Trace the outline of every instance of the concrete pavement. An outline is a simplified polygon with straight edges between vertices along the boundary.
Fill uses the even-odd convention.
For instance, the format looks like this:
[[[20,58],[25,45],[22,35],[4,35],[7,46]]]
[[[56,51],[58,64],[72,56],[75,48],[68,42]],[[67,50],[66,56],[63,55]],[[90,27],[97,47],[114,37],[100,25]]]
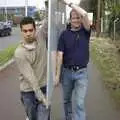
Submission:
[[[25,117],[24,110],[22,106],[20,101],[19,86],[19,81],[17,80],[18,72],[16,69],[15,65],[13,64],[11,65],[2,71],[0,73],[0,120],[26,120],[24,119]]]
[[[89,81],[88,90],[86,98],[86,104],[87,120],[119,120],[120,118],[120,111],[116,110],[115,106],[113,102],[109,96],[108,92],[106,90],[103,86],[100,73],[92,63],[91,64],[90,62],[88,72],[89,70]],[[21,105],[19,91],[19,80],[17,80],[18,72],[14,63],[12,63],[12,64],[2,71],[0,73],[0,116],[0,120],[25,120],[25,116],[23,106]],[[52,108],[52,120],[64,120],[63,104],[62,97],[61,87],[59,87],[55,89],[53,93]]]

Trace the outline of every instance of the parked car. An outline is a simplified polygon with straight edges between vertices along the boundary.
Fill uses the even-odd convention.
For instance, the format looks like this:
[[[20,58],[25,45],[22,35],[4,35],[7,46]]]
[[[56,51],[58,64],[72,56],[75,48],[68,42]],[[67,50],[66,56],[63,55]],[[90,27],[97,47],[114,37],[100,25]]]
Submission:
[[[0,36],[6,36],[11,35],[12,29],[12,27],[4,22],[0,22]]]

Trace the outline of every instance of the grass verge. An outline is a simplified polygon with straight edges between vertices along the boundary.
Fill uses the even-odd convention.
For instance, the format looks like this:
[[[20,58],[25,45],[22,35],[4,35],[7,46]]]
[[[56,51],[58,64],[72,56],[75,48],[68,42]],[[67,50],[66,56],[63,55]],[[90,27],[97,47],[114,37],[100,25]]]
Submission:
[[[103,76],[103,80],[105,84],[105,86],[109,89],[111,94],[115,101],[116,101],[117,105],[119,104],[120,106],[120,54],[118,52],[116,47],[113,43],[109,38],[98,38],[94,39],[91,43],[91,49],[90,47],[91,55],[92,59],[94,63],[95,63],[102,74]]]
[[[15,49],[16,49],[17,45],[12,45],[14,46],[11,46],[4,50],[0,51],[0,66],[2,66],[3,65],[13,57]]]

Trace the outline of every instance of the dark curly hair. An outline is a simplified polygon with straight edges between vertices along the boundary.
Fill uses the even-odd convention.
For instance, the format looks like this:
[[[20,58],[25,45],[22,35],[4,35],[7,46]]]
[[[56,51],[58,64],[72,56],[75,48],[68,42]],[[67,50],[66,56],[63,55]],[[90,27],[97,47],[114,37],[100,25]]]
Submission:
[[[36,27],[34,19],[31,17],[25,17],[21,20],[20,25],[21,30],[22,28],[22,26],[28,24],[33,24],[33,26],[36,30]]]

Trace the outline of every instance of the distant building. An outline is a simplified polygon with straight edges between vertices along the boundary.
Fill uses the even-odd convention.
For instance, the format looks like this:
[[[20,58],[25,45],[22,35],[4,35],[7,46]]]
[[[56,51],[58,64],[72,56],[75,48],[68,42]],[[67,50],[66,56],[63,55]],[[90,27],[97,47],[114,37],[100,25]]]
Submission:
[[[20,15],[25,16],[25,7],[13,7],[9,6],[11,7],[7,7],[7,14],[10,15]],[[32,16],[31,17],[33,16],[35,11],[36,11],[36,7],[34,6],[28,6],[28,16]],[[5,12],[5,7],[0,7],[0,14],[3,14],[4,16]]]

